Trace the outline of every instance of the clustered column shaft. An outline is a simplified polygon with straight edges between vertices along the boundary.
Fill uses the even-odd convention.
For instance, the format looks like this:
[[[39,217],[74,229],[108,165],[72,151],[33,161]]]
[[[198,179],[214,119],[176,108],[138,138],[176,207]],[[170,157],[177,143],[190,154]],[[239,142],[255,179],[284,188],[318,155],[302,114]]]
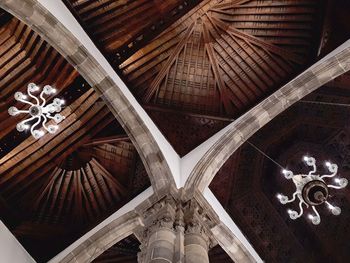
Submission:
[[[210,238],[210,232],[208,224],[208,219],[206,216],[206,221],[202,221],[203,213],[196,202],[190,201],[184,204],[172,198],[166,198],[155,205],[145,213],[144,218],[145,227],[142,229],[140,252],[138,256],[138,263],[145,263],[209,263],[208,253],[210,245],[214,243]]]

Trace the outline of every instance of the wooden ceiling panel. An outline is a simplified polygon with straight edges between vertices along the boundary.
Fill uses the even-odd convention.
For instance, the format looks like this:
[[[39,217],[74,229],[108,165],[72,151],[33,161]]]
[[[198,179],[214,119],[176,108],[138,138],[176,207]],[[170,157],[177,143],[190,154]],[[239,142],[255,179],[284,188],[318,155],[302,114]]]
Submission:
[[[121,126],[93,89],[85,82],[74,68],[56,51],[29,27],[0,9],[0,121],[1,125],[0,136],[0,217],[22,244],[38,262],[45,262],[100,222],[150,185],[148,176],[135,148]],[[25,106],[14,99],[15,92],[20,91],[25,93],[29,82],[34,82],[40,86],[51,85],[57,89],[56,97],[63,98],[66,102],[61,114],[66,117],[59,125],[59,130],[54,134],[46,134],[38,140],[34,139],[29,132],[19,133],[16,129],[16,124],[29,116],[10,117],[7,112],[10,105],[21,109]]]
[[[283,1],[275,1],[271,0],[265,1],[254,0],[250,1],[224,1],[225,3],[219,4],[212,9],[215,17],[225,22],[234,28],[245,34],[254,36],[300,55],[308,55],[307,50],[313,42],[313,21],[317,18],[320,1],[311,0]]]
[[[316,59],[316,53],[319,46],[324,5],[322,0],[271,0],[266,1],[250,0],[243,1],[233,0],[151,1],[65,0],[66,4],[118,73],[141,104],[146,108],[176,111],[180,114],[197,114],[203,116],[224,117],[232,119],[237,118],[276,90]],[[162,130],[166,137],[174,137],[175,133]],[[165,127],[164,123],[157,122],[158,127]]]
[[[63,0],[68,7],[78,19],[89,34],[98,44],[98,45],[111,61],[117,61],[124,58],[131,52],[135,51],[137,47],[142,46],[146,41],[151,39],[199,2],[201,0],[172,0],[168,1],[160,0],[119,0],[113,1],[105,0],[101,1],[91,0]]]
[[[315,37],[320,5],[319,1],[274,1],[270,6],[263,1],[221,1],[217,5],[215,1],[205,1],[174,24],[143,48],[134,54],[119,66],[130,88],[143,104],[147,105],[152,104],[160,107],[211,115],[237,117],[276,89],[293,76],[310,61],[310,54],[315,51],[315,47],[310,44]],[[240,25],[248,25],[255,16],[254,30],[248,30]],[[298,41],[305,40],[308,45],[300,45],[289,40],[290,36]],[[294,30],[293,24],[300,28]],[[279,42],[288,43],[283,45]]]

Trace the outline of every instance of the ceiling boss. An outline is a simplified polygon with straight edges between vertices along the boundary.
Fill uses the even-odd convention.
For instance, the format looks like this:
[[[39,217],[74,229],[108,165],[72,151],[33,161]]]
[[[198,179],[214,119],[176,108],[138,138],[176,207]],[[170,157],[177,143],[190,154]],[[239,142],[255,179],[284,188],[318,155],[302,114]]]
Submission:
[[[293,202],[298,198],[300,211],[299,212],[289,209],[288,212],[290,218],[294,220],[302,216],[304,211],[303,204],[307,208],[311,207],[314,212],[314,215],[310,214],[308,216],[313,224],[317,225],[322,221],[316,207],[325,204],[327,205],[333,215],[338,215],[342,212],[340,208],[329,203],[328,201],[330,197],[329,190],[330,188],[337,189],[341,189],[347,187],[348,181],[346,178],[334,178],[338,172],[338,168],[337,164],[326,162],[325,164],[330,174],[322,175],[315,174],[317,169],[315,158],[306,156],[303,159],[308,166],[312,167],[312,170],[307,174],[300,174],[294,175],[292,171],[286,170],[282,170],[284,177],[289,180],[291,179],[295,185],[296,189],[291,199],[282,194],[277,194],[277,198],[279,199],[280,203],[285,204]],[[335,185],[326,183],[326,180],[328,180],[333,177]]]
[[[33,83],[29,83],[27,87],[27,95],[20,92],[16,92],[14,96],[16,100],[30,106],[25,110],[21,109],[21,110],[13,106],[8,109],[8,113],[12,116],[16,116],[20,114],[29,114],[29,117],[27,119],[23,120],[16,125],[16,129],[20,132],[27,130],[29,130],[34,138],[38,139],[46,133],[40,128],[40,124],[48,133],[55,133],[58,129],[58,125],[56,125],[66,118],[60,114],[62,107],[64,104],[64,100],[58,98],[54,98],[52,103],[48,104],[44,96],[45,95],[49,96],[56,93],[56,89],[48,85],[44,86],[44,87],[38,97],[33,94],[40,92],[40,87]],[[52,120],[50,124],[47,125],[47,123],[50,119]],[[57,113],[52,116],[53,113]],[[30,124],[34,122],[34,124]]]

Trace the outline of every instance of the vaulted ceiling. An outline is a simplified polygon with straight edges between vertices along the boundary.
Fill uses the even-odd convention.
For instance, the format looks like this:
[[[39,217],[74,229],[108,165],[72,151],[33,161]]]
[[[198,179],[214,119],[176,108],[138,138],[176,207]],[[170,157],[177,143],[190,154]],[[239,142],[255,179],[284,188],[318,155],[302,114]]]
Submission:
[[[124,80],[129,88],[153,119],[180,155],[184,155],[223,127],[280,87],[316,59],[320,39],[324,7],[323,1],[312,0],[282,1],[219,1],[215,0],[197,1],[88,1],[65,0],[66,3],[106,57]],[[187,139],[187,134],[199,134],[188,140],[188,144],[183,144]]]
[[[349,36],[346,11],[347,1],[298,0],[168,0],[63,0],[67,6],[178,153],[183,156],[293,78],[305,68],[333,49]],[[0,123],[6,123],[0,130],[0,217],[35,259],[40,262],[48,260],[150,185],[146,171],[135,148],[123,129],[96,93],[65,59],[29,27],[0,9]],[[276,190],[288,192],[290,188],[279,178],[279,170],[246,143],[230,158],[211,183],[211,188],[261,256],[268,262],[302,262],[306,257],[311,263],[330,258],[336,246],[342,246],[347,237],[348,193],[341,193],[339,201],[344,209],[343,219],[336,218],[317,229],[306,221],[290,222],[275,198]],[[332,152],[335,159],[346,164],[347,153],[340,137],[346,126],[347,110],[301,102],[273,122],[252,138],[253,142],[278,161],[299,170],[299,155],[308,149],[325,158]],[[25,92],[28,82],[53,85],[58,91],[56,96],[65,98],[67,107],[62,111],[66,118],[55,135],[46,134],[41,140],[35,140],[27,133],[18,133],[15,128],[21,117],[8,117],[7,110],[10,106],[23,107],[12,98],[16,91]],[[135,262],[138,242],[133,235],[116,244],[97,258],[95,262]],[[308,99],[348,103],[350,75],[344,75],[312,95]],[[211,262],[231,262],[223,250],[218,246],[210,251]],[[336,259],[350,256],[344,248]],[[338,237],[340,227],[346,229]],[[329,245],[326,240],[337,240]]]

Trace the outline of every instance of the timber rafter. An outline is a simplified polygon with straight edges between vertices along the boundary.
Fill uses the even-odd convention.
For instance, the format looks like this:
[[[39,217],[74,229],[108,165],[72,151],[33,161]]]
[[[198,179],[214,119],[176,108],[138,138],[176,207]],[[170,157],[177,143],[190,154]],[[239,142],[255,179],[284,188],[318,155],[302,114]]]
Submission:
[[[153,0],[145,0],[137,1],[133,0],[103,1],[86,0],[88,1],[72,0],[64,0],[64,2],[80,22],[89,34],[97,43],[100,48],[107,56],[114,65],[117,65],[126,59],[132,54],[145,45],[173,23],[203,0],[173,0],[169,1]]]
[[[166,108],[211,115],[236,117],[243,113],[257,102],[275,90],[308,63],[312,47],[311,40],[317,33],[314,28],[319,10],[318,1],[274,1],[268,4],[263,1],[204,1],[144,47],[120,64],[120,69],[131,89],[140,100],[147,104],[152,104]]]

